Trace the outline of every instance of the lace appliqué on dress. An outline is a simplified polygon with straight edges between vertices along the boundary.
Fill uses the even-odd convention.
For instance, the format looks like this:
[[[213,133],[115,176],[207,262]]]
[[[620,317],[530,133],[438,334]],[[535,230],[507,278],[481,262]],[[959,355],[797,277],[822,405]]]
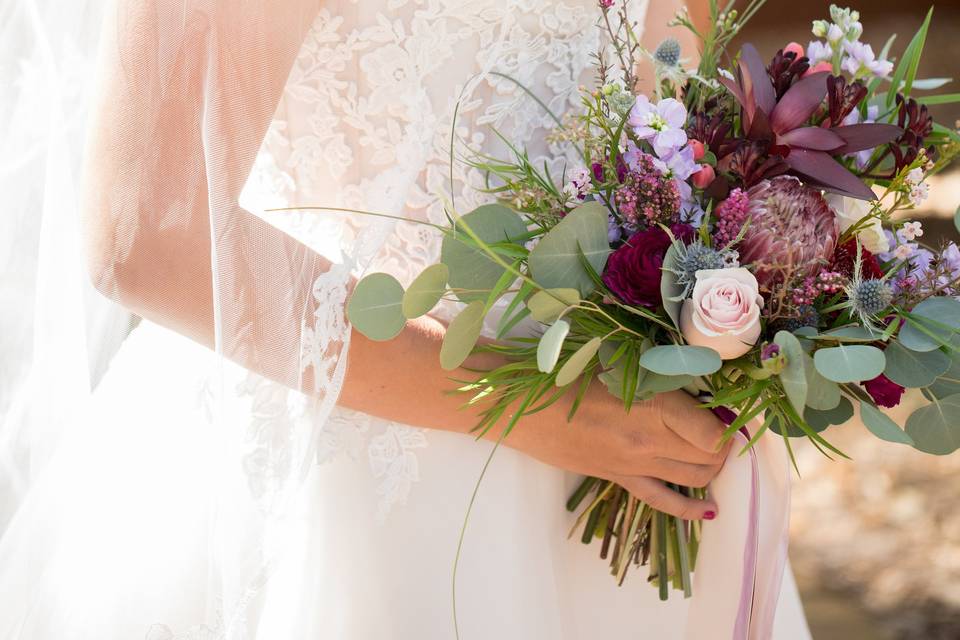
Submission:
[[[321,9],[294,65],[249,184],[259,208],[318,205],[362,209],[445,223],[444,201],[453,194],[458,210],[465,211],[490,199],[477,190],[485,176],[464,163],[449,164],[454,105],[461,96],[454,135],[461,153],[474,149],[502,156],[506,151],[489,131],[490,126],[529,151],[535,164],[546,162],[556,176],[579,162],[571,149],[545,142],[555,121],[514,82],[488,72],[507,74],[542,98],[555,114],[574,108],[600,38],[594,6],[581,2],[566,3],[556,0],[479,0],[469,3],[446,0],[391,0],[388,11],[370,11],[354,0],[343,0]],[[344,314],[350,277],[364,268],[391,273],[405,284],[439,257],[440,235],[425,226],[304,211],[264,217],[332,260],[334,266],[313,283],[314,316],[302,329],[301,367],[319,393],[335,393],[350,329]],[[323,463],[342,455],[360,463],[365,457],[377,482],[377,518],[382,520],[393,506],[403,503],[420,476],[416,450],[427,446],[426,431],[335,408],[316,429],[317,460]],[[253,448],[246,459],[252,491],[265,492],[289,471],[290,455],[277,448],[292,428],[276,409],[281,401],[257,385],[256,394],[265,398],[254,411]],[[437,317],[448,317],[453,308],[439,308]]]

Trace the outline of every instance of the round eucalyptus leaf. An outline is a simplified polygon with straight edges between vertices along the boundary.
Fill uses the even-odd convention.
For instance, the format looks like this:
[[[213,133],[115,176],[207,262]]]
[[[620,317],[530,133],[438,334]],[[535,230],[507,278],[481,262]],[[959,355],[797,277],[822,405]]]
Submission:
[[[640,359],[640,365],[652,372],[669,376],[687,375],[692,376],[708,375],[714,373],[722,367],[722,361],[718,353],[714,350],[706,347],[685,345],[660,345],[652,348],[643,353]]]
[[[559,289],[550,289],[538,291],[529,298],[526,303],[532,317],[536,320],[543,323],[553,323],[565,309],[580,302],[579,290],[568,288]]]
[[[911,351],[897,341],[892,341],[885,350],[886,366],[884,373],[890,380],[904,387],[911,388],[927,387],[935,382],[938,377],[946,372],[951,367],[951,358],[939,349],[926,352]]]
[[[814,361],[816,369],[823,377],[838,383],[856,382],[872,379],[883,373],[885,366],[885,358],[883,352],[875,347],[864,345],[839,345],[839,346],[817,350],[814,355]]]
[[[599,337],[595,337],[583,345],[572,355],[567,360],[558,372],[555,381],[556,386],[560,387],[568,385],[578,378],[599,349],[603,339]]]
[[[928,453],[938,455],[947,455],[960,448],[960,394],[954,394],[941,399],[929,405],[919,408],[906,421],[906,432],[913,440],[913,444],[916,449]]]
[[[608,214],[605,206],[597,202],[587,202],[570,212],[554,227],[541,238],[528,257],[528,265],[533,279],[544,288],[576,287],[582,296],[587,296],[595,287],[594,281],[581,262],[581,251],[595,273],[602,273],[610,251],[608,237]]]
[[[842,425],[849,421],[854,415],[853,404],[845,397],[842,396],[836,407],[828,410],[818,410],[808,407],[803,414],[807,424],[817,432],[821,432],[830,426],[837,425]],[[800,435],[802,435],[802,431],[793,427]]]
[[[402,313],[408,319],[417,318],[430,312],[439,301],[446,290],[446,285],[449,275],[449,268],[444,263],[437,263],[426,268],[410,285],[402,297]]]
[[[449,286],[454,289],[467,290],[456,294],[459,299],[465,302],[485,300],[489,292],[498,282],[505,270],[474,243],[464,228],[465,225],[486,243],[498,243],[520,237],[527,233],[526,225],[516,212],[500,204],[486,204],[464,215],[456,221],[452,232],[444,236],[441,247],[441,262],[449,268]]]
[[[813,358],[804,353],[804,367],[808,386],[807,401],[807,406],[815,410],[826,411],[836,408],[840,402],[842,396],[838,384],[823,377],[816,369]]]
[[[650,371],[647,371],[640,381],[637,390],[637,396],[642,397],[648,397],[662,393],[678,390],[688,386],[694,382],[695,378],[690,375],[664,375]]]
[[[910,314],[914,317],[910,320],[905,319],[897,338],[905,348],[915,351],[924,352],[932,351],[950,342],[960,328],[960,302],[948,297],[936,297],[927,299],[917,305]]]
[[[785,366],[779,377],[788,398],[798,413],[802,414],[807,401],[808,390],[807,377],[805,369],[804,358],[808,357],[804,352],[797,337],[790,332],[781,330],[775,335],[774,342],[779,345],[786,360]]]
[[[671,243],[663,259],[660,290],[664,309],[673,322],[674,326],[679,328],[680,315],[682,304],[683,290],[678,284],[678,278],[675,272],[678,258],[677,246]]]
[[[544,373],[548,373],[552,372],[559,358],[564,341],[570,330],[570,325],[566,320],[560,319],[553,324],[545,331],[538,344],[537,351],[537,359],[538,369]]]
[[[960,354],[953,353],[950,362],[950,366],[944,374],[943,374],[927,388],[923,391],[931,396],[937,398],[943,398],[955,394],[960,394]],[[955,347],[960,340],[955,338],[953,342]]]
[[[862,421],[869,431],[882,440],[890,442],[911,445],[915,444],[912,439],[898,424],[872,404],[860,401],[860,416]]]
[[[446,370],[453,370],[457,368],[469,357],[480,336],[486,311],[484,302],[479,300],[470,303],[455,317],[448,327],[441,346],[440,359],[442,368]]]
[[[393,276],[383,273],[374,273],[365,277],[357,283],[347,306],[347,316],[353,326],[362,334],[372,340],[385,341],[395,337],[403,330],[406,320],[401,310],[404,291],[402,286]]]

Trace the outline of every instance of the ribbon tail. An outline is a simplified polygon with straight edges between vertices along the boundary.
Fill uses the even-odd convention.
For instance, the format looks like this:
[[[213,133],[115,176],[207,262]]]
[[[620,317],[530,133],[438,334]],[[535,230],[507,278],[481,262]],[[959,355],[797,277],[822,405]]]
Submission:
[[[707,638],[731,638],[735,640],[767,640],[771,638],[787,557],[790,479],[789,462],[779,435],[765,434],[748,453],[739,455],[748,438],[739,432],[724,467],[709,489],[719,508],[718,519],[703,523],[703,535],[694,576],[694,593],[688,615],[685,636],[689,640]]]

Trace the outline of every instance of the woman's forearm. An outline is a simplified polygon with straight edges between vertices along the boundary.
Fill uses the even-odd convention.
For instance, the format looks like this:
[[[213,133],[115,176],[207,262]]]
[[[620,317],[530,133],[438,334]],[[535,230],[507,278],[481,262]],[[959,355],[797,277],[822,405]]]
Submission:
[[[478,420],[476,408],[460,409],[467,398],[464,394],[452,393],[458,385],[452,379],[471,379],[478,374],[463,368],[450,372],[440,368],[439,357],[445,326],[435,319],[426,316],[409,322],[399,336],[388,342],[374,342],[354,330],[349,351],[346,376],[338,403],[343,406],[390,420],[431,428],[466,433],[474,427]],[[472,368],[483,369],[497,366],[498,357],[487,354],[476,354],[465,363]]]

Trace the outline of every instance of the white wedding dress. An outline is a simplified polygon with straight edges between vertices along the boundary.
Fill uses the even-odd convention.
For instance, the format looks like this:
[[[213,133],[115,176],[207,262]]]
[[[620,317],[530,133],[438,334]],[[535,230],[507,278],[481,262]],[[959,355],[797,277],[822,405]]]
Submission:
[[[305,477],[300,477],[291,432],[312,428],[309,414],[290,415],[291,391],[230,364],[175,333],[145,321],[129,335],[88,405],[77,407],[70,431],[0,544],[0,639],[207,640],[222,638],[365,640],[454,638],[451,586],[455,552],[468,501],[491,445],[470,437],[397,424],[338,408],[320,422]],[[513,83],[487,72],[500,71],[521,80],[558,113],[578,107],[578,85],[591,83],[591,56],[601,43],[595,0],[337,0],[326,4],[303,45],[241,201],[245,206],[319,251],[330,241],[322,214],[263,212],[272,206],[312,204],[376,209],[389,206],[381,194],[409,177],[400,211],[443,224],[441,193],[449,193],[449,134],[455,98],[464,90],[457,126],[472,146],[502,153],[488,125],[550,160],[555,176],[574,160],[543,141],[553,121]],[[730,637],[685,631],[691,602],[674,592],[665,604],[645,581],[646,568],[635,569],[618,588],[595,547],[566,539],[573,520],[563,504],[580,479],[503,447],[496,454],[480,489],[466,532],[457,579],[456,606],[461,637],[469,639],[570,640],[611,637],[658,640]],[[371,268],[391,272],[405,283],[438,258],[438,237],[415,225],[397,224]],[[810,637],[788,570],[777,611],[774,639],[801,640]],[[452,186],[461,212],[483,201],[478,173],[458,164]],[[320,367],[324,355],[320,349],[302,354],[303,367]],[[318,344],[331,318],[319,312],[312,330]],[[721,506],[720,521],[738,514]],[[317,283],[317,299],[332,294]],[[641,22],[645,4],[634,2]],[[247,500],[222,499],[241,492]]]

